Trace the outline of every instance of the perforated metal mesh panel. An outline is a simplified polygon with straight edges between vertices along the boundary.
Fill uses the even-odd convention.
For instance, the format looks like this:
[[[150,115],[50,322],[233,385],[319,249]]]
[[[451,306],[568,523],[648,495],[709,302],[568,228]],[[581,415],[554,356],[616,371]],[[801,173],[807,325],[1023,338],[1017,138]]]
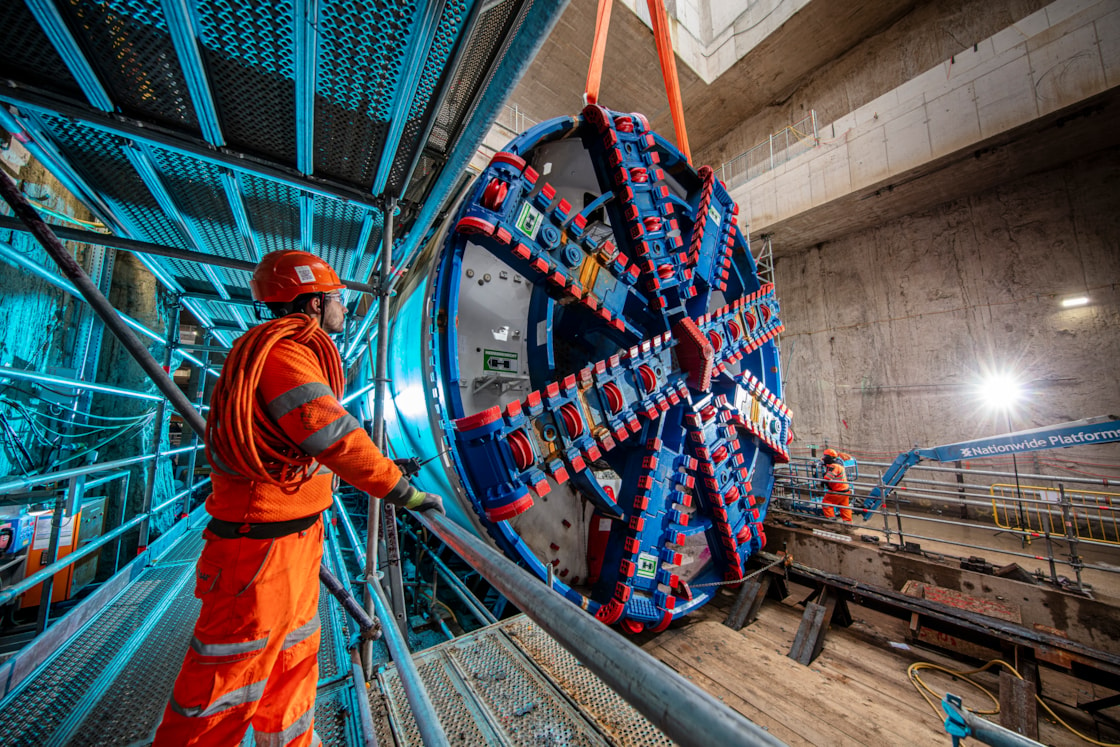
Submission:
[[[96,3],[78,2],[56,4],[68,17],[71,26],[91,53],[89,57],[100,79],[113,93],[113,102],[123,110],[149,120],[176,126],[197,133],[199,128],[183,73],[174,50],[161,4],[134,0],[104,0]]]
[[[509,743],[521,745],[594,745],[605,743],[562,697],[557,697],[556,693],[525,657],[519,656],[514,648],[496,630],[494,635],[480,637],[473,645],[450,647],[448,653],[464,679],[482,685],[475,690],[476,695],[492,717],[502,728],[503,736]]]
[[[188,564],[151,569],[129,586],[121,596],[98,616],[97,621],[55,654],[34,678],[28,680],[0,704],[0,732],[7,744],[46,745],[51,736],[91,689],[132,637],[166,600],[167,595],[178,590],[186,574],[193,579],[192,568]]]
[[[321,627],[320,647],[318,652],[319,670],[319,676],[320,680],[332,678],[339,674],[340,670],[338,658],[340,649],[338,638],[339,631],[338,606],[333,600],[326,588],[321,586],[318,610]]]
[[[389,702],[382,690],[382,681],[378,679],[369,690],[369,699],[373,724],[378,747],[396,747],[398,743],[394,736],[390,719]]]
[[[222,130],[227,142],[240,149],[290,162],[295,159],[296,137],[294,123],[295,84],[294,53],[291,31],[294,21],[292,3],[287,0],[272,2],[236,2],[230,0],[200,3],[199,12],[203,52],[214,97],[221,114]]]
[[[520,615],[415,655],[414,660],[451,744],[556,745],[584,744],[647,745],[672,745],[669,739],[526,617]],[[397,670],[391,666],[378,674],[380,689],[369,692],[380,744],[387,744],[384,733],[390,723],[396,745],[421,745],[419,730],[410,711]]]
[[[233,259],[251,256],[252,252],[239,232],[231,208],[221,187],[221,168],[211,163],[188,157],[175,152],[152,148],[152,160],[158,169],[163,185],[174,201],[184,221],[188,223],[204,243],[194,249],[201,251],[207,248],[212,255]],[[212,270],[227,284],[237,286],[243,284],[246,273],[215,266]],[[196,265],[197,272],[197,263],[175,262],[177,270],[181,265]]]
[[[506,0],[484,11],[478,20],[469,41],[448,96],[444,100],[429,139],[429,147],[439,152],[446,152],[455,135],[459,130],[473,100],[475,93],[488,74],[492,63],[500,51],[496,48],[507,33],[510,22],[523,4],[517,0]]]
[[[241,182],[245,205],[252,229],[256,232],[261,252],[266,254],[275,250],[300,250],[300,218],[298,202],[300,190],[272,181],[249,175],[242,175]]]
[[[61,58],[37,23],[23,0],[0,0],[0,68],[5,76],[11,76],[28,81],[39,87],[59,92],[76,98],[82,95],[81,90]]]
[[[468,686],[463,683],[444,655],[424,656],[417,662],[417,666],[438,715],[441,724],[451,744],[474,745],[496,742],[496,735],[475,705]],[[422,745],[419,729],[410,709],[397,671],[394,667],[379,674],[379,681],[387,696],[386,700],[394,738],[399,745]],[[371,695],[371,703],[381,698],[378,692]]]
[[[111,203],[120,218],[141,230],[148,240],[177,248],[186,249],[187,245],[178,228],[164,215],[155,199],[139,177],[124,153],[125,140],[117,136],[89,128],[80,128],[67,119],[44,114],[40,120],[52,135],[66,157],[90,183],[99,185],[102,196]]]
[[[318,252],[333,266],[342,270],[346,268],[349,258],[357,250],[362,226],[362,219],[368,210],[355,205],[325,198],[317,195],[314,199],[313,242]]]
[[[339,687],[332,690],[318,692],[315,705],[315,732],[326,747],[343,747],[361,744],[359,739],[355,713],[355,705],[352,701],[352,689],[348,687]]]
[[[398,0],[394,3],[365,0],[330,0],[324,2],[320,18],[320,69],[326,73],[317,80],[315,110],[315,162],[317,170],[365,186],[372,184],[389,125],[391,105],[401,79],[416,5],[415,0]],[[365,156],[355,158],[351,142],[365,144]]]
[[[534,661],[583,711],[610,739],[613,744],[636,747],[674,744],[663,732],[646,719],[553,639],[526,617],[519,616],[510,620],[503,628],[512,641]]]
[[[78,726],[77,731],[66,738],[69,743],[79,745],[125,745],[135,743],[150,736],[159,722],[178,673],[178,665],[187,650],[200,603],[193,595],[193,584],[188,581],[182,586],[160,620],[143,641],[114,681],[112,688],[103,694],[99,701]],[[193,578],[192,568],[183,572]]]
[[[448,0],[436,30],[431,47],[418,83],[416,94],[407,117],[398,152],[389,175],[388,189],[393,193],[401,193],[405,187],[403,183],[412,160],[411,154],[423,145],[420,141],[428,113],[434,108],[438,82],[444,75],[462,28],[467,21],[469,5],[465,0]]]
[[[172,546],[164,555],[157,559],[155,565],[163,565],[188,562],[192,564],[197,560],[204,543],[201,529],[196,529],[188,532],[176,542]]]
[[[365,247],[364,251],[360,250],[351,255],[348,273],[350,277],[362,280],[369,279],[377,267],[376,261],[382,247],[383,237],[384,219],[382,213],[376,211],[370,213],[371,219],[371,228],[369,240]]]

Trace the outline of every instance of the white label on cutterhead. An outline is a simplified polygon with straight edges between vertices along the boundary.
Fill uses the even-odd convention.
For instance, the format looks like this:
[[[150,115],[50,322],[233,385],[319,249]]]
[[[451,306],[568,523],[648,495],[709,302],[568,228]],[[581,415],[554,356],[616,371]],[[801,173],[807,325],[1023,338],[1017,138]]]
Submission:
[[[310,266],[301,265],[299,266],[295,266],[296,273],[301,283],[315,283],[315,276]]]

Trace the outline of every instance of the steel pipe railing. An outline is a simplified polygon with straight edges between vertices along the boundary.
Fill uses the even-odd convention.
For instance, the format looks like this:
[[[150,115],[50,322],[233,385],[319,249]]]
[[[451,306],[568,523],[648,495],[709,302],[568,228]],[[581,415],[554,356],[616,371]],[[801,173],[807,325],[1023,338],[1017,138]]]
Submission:
[[[1109,484],[1105,480],[1081,477],[1048,475],[1020,472],[1020,477],[1024,479],[1033,479],[1068,482],[1082,484],[1105,485]],[[935,472],[954,473],[963,471],[959,468],[938,466],[925,462],[921,462],[908,468],[907,473],[922,470]],[[1015,473],[970,468],[966,471],[970,474],[991,477],[998,477],[1013,478]],[[891,462],[864,461],[860,460],[858,464],[862,467],[875,467],[886,468],[892,466]],[[795,461],[803,461],[809,463],[816,461],[810,458],[795,457]]]
[[[75,379],[12,368],[8,366],[0,366],[0,377],[59,385],[74,389],[90,390],[132,398],[156,401],[163,401],[162,396],[103,384],[87,382]]]
[[[137,526],[147,518],[147,514],[140,514],[129,521],[86,545],[80,549],[61,558],[12,586],[0,591],[0,605],[5,604],[26,591],[52,577],[58,572],[91,554],[127,531]]]
[[[947,716],[944,728],[953,739],[954,745],[958,744],[959,738],[970,737],[983,743],[997,747],[1044,747],[1041,743],[992,722],[971,712],[963,706],[961,698],[946,692],[941,704]]]
[[[500,554],[484,542],[442,516],[430,513],[413,515],[425,526],[476,570],[494,587],[624,699],[665,732],[674,741],[684,746],[783,745],[781,741],[741,715],[543,584],[539,579]],[[672,713],[687,714],[689,718],[672,718]]]
[[[385,622],[382,626],[385,641],[393,661],[397,666],[403,688],[421,735],[425,747],[436,747],[449,744],[435,708],[430,699],[403,635],[388,604],[385,593],[375,575],[366,579],[367,587],[378,618]]]
[[[996,486],[964,481],[964,477],[982,476],[1011,479],[1014,473],[966,469],[959,467],[926,467],[928,471],[956,475],[958,482],[941,479],[922,479],[909,475],[888,493],[876,512],[883,517],[883,526],[875,530],[885,532],[888,542],[922,541],[1048,563],[1050,582],[1062,586],[1057,574],[1057,565],[1071,569],[1077,578],[1077,588],[1082,590],[1081,570],[1088,569],[1105,573],[1116,573],[1118,569],[1107,563],[1086,563],[1079,551],[1082,545],[1115,551],[1117,540],[1099,539],[1091,535],[1095,528],[1106,534],[1116,522],[1113,507],[1082,500],[1071,500],[1066,489],[1064,476],[1030,475],[1029,479],[1043,483],[1020,488],[1017,483],[1014,497],[992,493]],[[814,520],[843,527],[846,522],[819,517],[800,506],[782,506],[783,500],[811,503],[816,496],[806,494],[827,492],[820,478],[796,467],[778,475],[773,510],[791,516],[812,516]],[[1018,538],[1024,548],[1035,539],[1045,540],[1045,554],[1019,551],[992,544],[982,545],[949,536],[918,534],[902,525],[904,521],[929,525],[970,529],[993,530]],[[1001,506],[1010,511],[1010,501],[1020,508],[1020,522],[1000,521],[998,514]],[[913,504],[927,501],[931,514],[904,514],[900,509],[903,504]],[[992,522],[968,521],[968,506],[992,514]],[[945,507],[961,510],[960,520],[939,518]],[[1067,542],[1068,551],[1059,555],[1055,551],[1055,542]],[[1080,485],[1108,485],[1104,480],[1077,480]],[[853,488],[868,488],[869,482],[849,481]],[[881,474],[874,486],[883,494],[885,490]],[[1060,500],[1045,496],[1040,491],[1060,494]],[[935,555],[961,559],[950,552],[939,552]],[[863,498],[868,496],[852,490],[851,498]],[[1023,521],[1023,515],[1034,517],[1038,522]],[[896,528],[891,527],[890,515],[895,517]],[[1089,536],[1082,536],[1084,527]]]
[[[83,486],[83,490],[87,491],[91,489],[124,477],[130,474],[126,471],[120,471],[99,477],[93,480],[87,480]]]
[[[1006,555],[1042,561],[1052,561],[1076,569],[1077,567],[1113,573],[1117,572],[1116,567],[1061,559],[1055,556],[1045,556],[1028,554],[1013,550],[968,543],[950,538],[922,535],[907,531],[905,535],[907,539],[928,541],[948,545],[976,550],[995,552]],[[989,526],[969,524],[907,514],[901,514],[901,518],[908,520],[987,529],[993,529]],[[853,525],[838,519],[830,519],[814,516],[813,520],[841,527],[850,527]],[[788,510],[773,505],[770,510],[789,516],[803,518],[804,514]],[[1003,534],[1021,535],[1026,534],[1032,537],[1042,537],[1040,533],[1023,532],[1019,530],[998,529]],[[1079,544],[1091,544],[1114,549],[1116,546],[1080,539]],[[1069,541],[1065,534],[1051,534],[1051,541]],[[960,557],[932,550],[931,554],[950,557]],[[888,536],[899,533],[896,529],[877,530],[884,531]]]
[[[28,488],[35,485],[64,480],[75,477],[118,468],[148,461],[158,457],[154,454],[123,458],[111,461],[82,466],[56,472],[31,475],[0,483],[0,495]],[[158,455],[161,459],[190,451],[205,448],[200,444],[192,447],[183,447],[162,452]]]
[[[455,594],[472,612],[477,619],[484,625],[496,623],[497,619],[436,554],[428,548],[429,554],[442,578],[446,580]],[[407,527],[402,525],[404,532],[410,536],[416,543],[423,544],[419,535]]]
[[[366,564],[366,554],[363,548],[363,543],[360,539],[346,508],[342,503],[336,492],[333,497],[333,506],[334,514],[342,524],[344,532],[355,554],[358,566],[364,568]]]
[[[192,485],[185,488],[160,504],[152,508],[150,513],[154,515],[164,510],[179,500],[192,494],[199,488],[211,481],[211,477],[206,477]]]

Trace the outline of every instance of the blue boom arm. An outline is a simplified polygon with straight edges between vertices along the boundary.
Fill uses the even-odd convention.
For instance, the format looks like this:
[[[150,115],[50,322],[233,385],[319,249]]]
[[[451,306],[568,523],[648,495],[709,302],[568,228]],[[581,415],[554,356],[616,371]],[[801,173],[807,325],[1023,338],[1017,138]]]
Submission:
[[[878,509],[901,480],[909,468],[922,461],[947,462],[1029,452],[1088,444],[1100,444],[1120,441],[1120,420],[1113,416],[1101,416],[1092,418],[1006,434],[1001,436],[908,451],[900,454],[883,475],[881,486],[873,489],[863,503],[863,517],[865,521]]]

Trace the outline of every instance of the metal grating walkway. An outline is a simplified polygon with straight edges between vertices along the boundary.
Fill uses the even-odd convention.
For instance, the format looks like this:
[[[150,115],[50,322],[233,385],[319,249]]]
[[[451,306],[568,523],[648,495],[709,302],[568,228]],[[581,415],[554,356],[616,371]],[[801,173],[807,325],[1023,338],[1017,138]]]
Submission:
[[[201,529],[188,532],[157,562],[145,570],[0,703],[0,741],[9,745],[141,745],[150,742],[184,656],[199,606],[193,594],[194,561],[201,550]],[[345,649],[346,634],[341,611],[323,588],[319,605],[323,629],[320,650],[320,685],[316,708],[316,730],[325,745],[360,744],[355,696]]]
[[[673,744],[661,731],[635,710],[523,614],[415,655],[416,662],[451,745],[618,745],[636,747]],[[382,692],[371,691],[371,704],[380,747],[421,745],[419,731],[409,709],[397,670],[390,666],[378,674]]]
[[[0,130],[12,132],[113,235],[86,232],[83,241],[132,250],[120,238],[151,242],[138,256],[151,272],[224,347],[252,324],[247,268],[273,249],[304,249],[327,259],[345,279],[365,285],[375,273],[384,220],[382,195],[400,199],[393,262],[407,265],[442,205],[461,184],[466,166],[501,104],[566,2],[523,0],[324,0],[320,2],[233,2],[229,0],[114,0],[110,2],[32,2],[0,0]]]

